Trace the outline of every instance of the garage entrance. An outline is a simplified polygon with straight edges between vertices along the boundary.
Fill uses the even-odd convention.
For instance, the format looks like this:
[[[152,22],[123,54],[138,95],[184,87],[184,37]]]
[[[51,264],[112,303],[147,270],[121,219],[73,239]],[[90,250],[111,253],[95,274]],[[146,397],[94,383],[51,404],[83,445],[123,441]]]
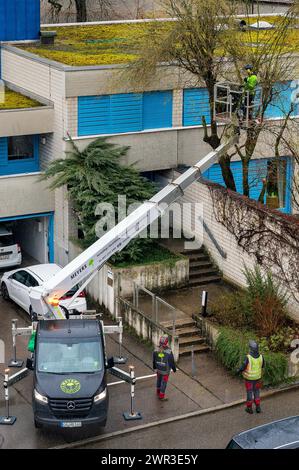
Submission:
[[[22,251],[23,257],[27,255],[40,263],[54,262],[54,213],[50,212],[51,213],[34,214],[11,217],[4,218],[0,218],[0,224],[5,223],[11,227],[16,239],[20,246]]]

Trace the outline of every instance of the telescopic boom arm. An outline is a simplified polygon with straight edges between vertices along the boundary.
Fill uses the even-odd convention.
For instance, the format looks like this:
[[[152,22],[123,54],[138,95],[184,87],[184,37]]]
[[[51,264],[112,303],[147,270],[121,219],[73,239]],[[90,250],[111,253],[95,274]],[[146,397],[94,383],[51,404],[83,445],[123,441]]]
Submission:
[[[236,143],[238,139],[237,135],[233,135],[227,142],[222,144],[215,150],[210,152],[202,159],[165,187],[149,200],[145,202],[87,249],[41,286],[31,288],[30,297],[33,312],[45,319],[65,319],[65,312],[59,305],[59,299],[67,292],[79,283],[83,282],[86,284],[111,256],[120,251],[135,237],[165,212],[165,204],[168,206],[182,196],[187,188],[201,177],[202,173],[218,161],[219,157],[228,151],[230,147]],[[159,207],[163,202],[163,210]]]

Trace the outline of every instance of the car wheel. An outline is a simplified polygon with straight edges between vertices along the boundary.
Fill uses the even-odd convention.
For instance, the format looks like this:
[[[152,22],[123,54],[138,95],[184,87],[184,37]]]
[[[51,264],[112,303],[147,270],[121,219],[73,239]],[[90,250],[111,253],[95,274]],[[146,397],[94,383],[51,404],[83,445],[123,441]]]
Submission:
[[[1,294],[4,300],[9,300],[10,298],[9,293],[7,287],[5,283],[2,283],[1,286]]]

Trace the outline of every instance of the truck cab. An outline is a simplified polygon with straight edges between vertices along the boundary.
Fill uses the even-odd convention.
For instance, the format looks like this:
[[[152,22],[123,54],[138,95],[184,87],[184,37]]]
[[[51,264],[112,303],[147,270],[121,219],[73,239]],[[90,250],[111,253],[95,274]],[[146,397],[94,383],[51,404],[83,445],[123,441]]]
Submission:
[[[32,360],[27,360],[27,366],[34,371],[33,404],[35,427],[80,428],[92,425],[99,427],[105,426],[108,412],[108,392],[106,379],[107,361],[105,351],[104,337],[102,324],[99,320],[83,319],[74,319],[70,320],[43,320],[38,323],[35,338],[35,345]]]

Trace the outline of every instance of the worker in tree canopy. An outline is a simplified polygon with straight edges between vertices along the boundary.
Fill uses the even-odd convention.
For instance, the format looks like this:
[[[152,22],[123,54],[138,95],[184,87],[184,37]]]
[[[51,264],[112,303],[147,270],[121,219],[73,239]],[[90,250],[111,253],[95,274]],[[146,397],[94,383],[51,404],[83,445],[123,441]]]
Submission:
[[[251,64],[247,64],[244,68],[247,72],[247,77],[244,78],[244,90],[249,92],[250,95],[254,95],[255,94],[255,90],[258,83],[257,75],[253,72],[253,67]]]
[[[254,72],[253,65],[248,64],[243,68],[247,71],[247,75],[244,79],[243,92],[241,101],[242,101],[239,114],[239,120],[241,127],[245,117],[251,121],[253,118],[253,110],[252,106],[254,103],[255,94],[258,81],[257,75]]]

